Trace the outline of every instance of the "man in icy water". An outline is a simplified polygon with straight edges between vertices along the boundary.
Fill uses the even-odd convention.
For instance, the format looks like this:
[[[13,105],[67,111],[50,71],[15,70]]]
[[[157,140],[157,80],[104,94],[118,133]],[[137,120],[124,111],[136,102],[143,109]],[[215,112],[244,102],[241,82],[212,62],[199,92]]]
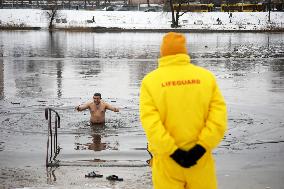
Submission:
[[[88,109],[89,109],[91,117],[90,118],[90,123],[95,125],[98,124],[104,124],[105,122],[105,114],[106,110],[110,110],[115,112],[119,112],[119,109],[110,105],[105,102],[101,100],[101,94],[99,93],[95,93],[93,97],[93,101],[88,102],[82,105],[77,106],[74,108],[78,111],[82,111]]]
[[[170,32],[164,36],[160,50],[161,57],[158,62],[159,64],[158,68],[145,76],[141,84],[140,97],[140,118],[147,137],[149,150],[153,156],[151,163],[153,185],[155,189],[217,189],[217,182],[214,159],[212,154],[212,150],[217,147],[222,139],[227,128],[227,117],[226,104],[217,84],[215,77],[210,71],[190,63],[190,58],[187,52],[185,35],[173,32]]]

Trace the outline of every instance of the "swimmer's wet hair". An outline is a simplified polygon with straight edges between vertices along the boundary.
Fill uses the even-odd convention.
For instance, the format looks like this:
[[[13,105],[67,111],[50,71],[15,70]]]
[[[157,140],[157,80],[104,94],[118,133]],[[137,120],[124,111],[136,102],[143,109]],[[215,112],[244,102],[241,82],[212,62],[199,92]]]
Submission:
[[[101,93],[94,93],[94,96],[99,96],[101,99]]]

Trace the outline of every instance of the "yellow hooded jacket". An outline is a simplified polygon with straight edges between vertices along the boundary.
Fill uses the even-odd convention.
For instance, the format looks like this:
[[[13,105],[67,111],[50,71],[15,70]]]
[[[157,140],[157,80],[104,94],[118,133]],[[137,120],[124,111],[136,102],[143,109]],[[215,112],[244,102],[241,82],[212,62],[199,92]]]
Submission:
[[[196,144],[201,144],[208,152],[217,146],[223,137],[227,127],[227,118],[226,105],[217,85],[214,75],[206,69],[196,66],[190,63],[190,57],[186,54],[177,54],[175,55],[165,56],[159,59],[159,68],[146,75],[142,82],[140,93],[140,117],[149,145],[149,151],[155,156],[169,156],[178,148],[188,150]]]

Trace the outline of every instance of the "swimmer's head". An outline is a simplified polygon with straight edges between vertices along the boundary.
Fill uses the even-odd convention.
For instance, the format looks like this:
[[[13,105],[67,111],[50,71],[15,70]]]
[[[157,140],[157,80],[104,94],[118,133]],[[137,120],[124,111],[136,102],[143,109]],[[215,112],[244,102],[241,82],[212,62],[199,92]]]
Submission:
[[[101,94],[99,93],[95,93],[93,97],[95,104],[99,104],[101,99]]]
[[[94,93],[94,96],[96,96],[100,97],[101,100],[101,93]]]

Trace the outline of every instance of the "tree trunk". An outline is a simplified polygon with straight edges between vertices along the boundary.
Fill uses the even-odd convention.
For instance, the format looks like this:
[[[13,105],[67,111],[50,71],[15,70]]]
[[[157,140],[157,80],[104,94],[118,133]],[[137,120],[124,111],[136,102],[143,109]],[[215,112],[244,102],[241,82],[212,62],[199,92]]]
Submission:
[[[57,12],[57,8],[55,7],[50,9],[52,10],[51,11],[49,15],[50,17],[49,26],[49,30],[52,31],[54,27],[53,23],[55,19]]]
[[[179,16],[180,4],[179,7],[177,11],[176,12],[175,26],[175,28],[179,27]]]
[[[177,8],[175,9],[173,4],[173,0],[169,0],[171,12],[172,18],[172,22],[171,26],[172,28],[176,28],[179,27],[179,21],[181,6],[181,2],[179,2],[179,4]],[[176,14],[175,12],[176,10]]]
[[[100,5],[100,0],[96,0],[96,7],[99,7]]]
[[[171,12],[172,18],[172,22],[171,27],[174,28],[176,27],[174,27],[176,22],[175,19],[174,9],[173,4],[173,0],[169,0]]]

